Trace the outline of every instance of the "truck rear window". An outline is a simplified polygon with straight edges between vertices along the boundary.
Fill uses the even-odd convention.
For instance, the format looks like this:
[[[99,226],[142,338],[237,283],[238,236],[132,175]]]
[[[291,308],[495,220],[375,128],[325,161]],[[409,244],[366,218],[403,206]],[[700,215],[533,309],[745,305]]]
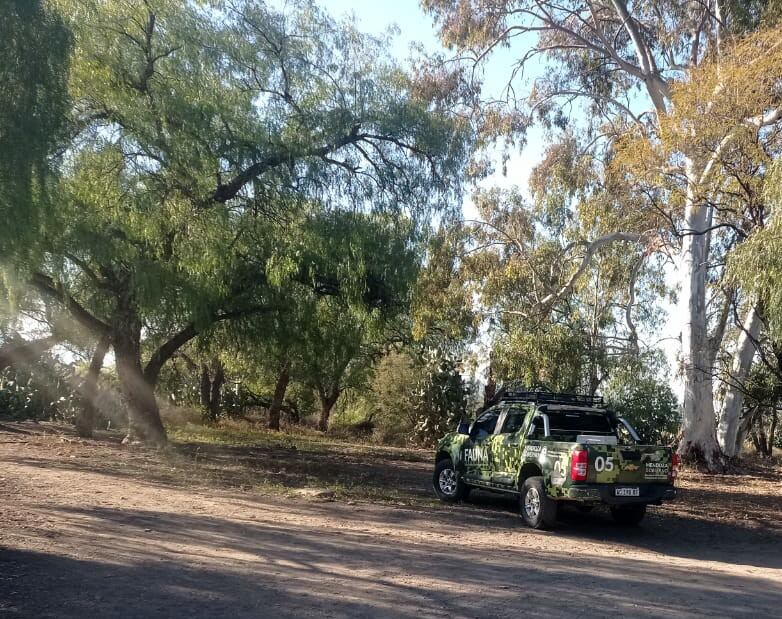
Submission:
[[[549,418],[550,430],[552,434],[559,434],[576,435],[581,434],[614,435],[614,430],[608,417],[604,412],[572,411],[563,410],[561,411],[553,411],[547,412]]]

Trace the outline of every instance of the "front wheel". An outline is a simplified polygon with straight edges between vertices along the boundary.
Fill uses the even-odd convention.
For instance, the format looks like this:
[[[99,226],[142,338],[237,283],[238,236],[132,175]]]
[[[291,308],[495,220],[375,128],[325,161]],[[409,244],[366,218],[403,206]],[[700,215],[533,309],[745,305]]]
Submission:
[[[528,526],[537,529],[549,529],[555,524],[557,515],[557,502],[549,498],[545,488],[543,477],[530,477],[523,483],[520,495],[520,510],[522,518]]]
[[[452,460],[448,457],[437,462],[433,477],[433,484],[434,490],[439,499],[445,502],[454,502],[462,500],[466,498],[469,492],[469,488],[463,482],[454,467]]]
[[[618,524],[626,526],[634,526],[639,524],[645,516],[646,510],[646,504],[634,504],[632,505],[628,505],[611,507],[611,512],[614,519]]]

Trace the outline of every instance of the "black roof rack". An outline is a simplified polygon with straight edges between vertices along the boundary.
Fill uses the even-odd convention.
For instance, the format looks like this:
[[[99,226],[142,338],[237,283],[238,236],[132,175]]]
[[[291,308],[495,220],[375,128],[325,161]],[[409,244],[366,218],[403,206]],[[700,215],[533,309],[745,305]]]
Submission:
[[[568,404],[577,406],[596,407],[602,407],[604,403],[602,396],[591,396],[578,394],[562,393],[557,393],[548,391],[534,390],[524,390],[504,387],[499,389],[495,396],[488,402],[484,408],[496,404],[504,402],[515,402],[532,403],[536,405],[553,404]]]

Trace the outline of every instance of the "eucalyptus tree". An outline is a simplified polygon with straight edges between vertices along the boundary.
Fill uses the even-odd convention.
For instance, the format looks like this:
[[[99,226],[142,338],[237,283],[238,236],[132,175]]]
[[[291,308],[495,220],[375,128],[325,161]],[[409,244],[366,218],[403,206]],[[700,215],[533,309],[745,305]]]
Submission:
[[[388,58],[384,42],[359,34],[351,24],[334,21],[309,2],[286,3],[284,8],[249,1],[188,3],[163,0],[129,1],[57,0],[56,5],[75,37],[69,84],[74,132],[61,171],[60,206],[40,234],[41,259],[28,278],[35,291],[59,301],[94,338],[109,335],[122,391],[128,405],[131,434],[153,445],[167,440],[152,389],[163,365],[179,348],[217,322],[275,310],[274,297],[283,280],[302,283],[318,294],[342,294],[345,273],[311,273],[310,265],[291,257],[278,261],[277,245],[289,218],[314,201],[330,209],[405,213],[412,223],[412,234],[420,234],[427,214],[452,208],[468,140],[467,126],[410,89],[409,78]]]
[[[492,339],[490,355],[493,378],[500,380],[519,379],[528,384],[563,390],[582,390],[593,394],[604,386],[614,369],[654,352],[656,343],[647,341],[662,319],[653,301],[666,291],[658,259],[638,256],[633,242],[616,242],[593,248],[589,259],[573,250],[590,244],[587,240],[594,224],[587,215],[588,201],[582,203],[580,214],[550,203],[554,185],[563,181],[552,168],[531,183],[537,200],[530,204],[516,191],[487,190],[476,192],[474,202],[480,219],[466,221],[451,233],[453,272],[455,298],[470,298],[477,319],[484,322]]]
[[[719,66],[724,56],[729,56],[736,38],[778,15],[777,2],[713,0],[688,2],[605,0],[510,0],[498,1],[423,0],[440,25],[443,41],[459,49],[460,59],[474,65],[489,62],[493,50],[508,46],[515,55],[503,97],[496,98],[483,116],[488,135],[518,135],[536,121],[553,130],[566,127],[577,135],[580,152],[607,164],[617,139],[630,132],[643,135],[652,143],[662,138],[664,119],[676,109],[675,85],[688,80],[703,63]],[[762,129],[776,127],[782,115],[779,105],[755,102],[755,106],[741,106],[744,115],[723,126],[723,135],[710,152],[684,144],[660,171],[672,169],[682,179],[683,197],[663,212],[671,221],[667,229],[632,227],[621,221],[612,222],[621,227],[604,229],[593,241],[601,246],[620,235],[632,235],[644,252],[659,246],[672,230],[681,281],[680,312],[683,317],[681,360],[684,386],[682,455],[714,469],[718,466],[719,453],[714,422],[710,316],[706,285],[711,276],[710,234],[716,211],[708,192],[720,183],[714,176],[723,154],[747,125]],[[714,101],[725,92],[727,82],[716,81],[702,95],[701,117],[716,119]],[[630,203],[655,211],[655,205],[665,201],[655,196],[654,204]],[[522,79],[535,74],[533,86],[527,91]],[[580,110],[576,123],[567,114]],[[516,99],[516,93],[529,93],[523,101]]]
[[[711,210],[705,241],[707,254],[706,313],[711,327],[699,368],[702,373],[717,378],[718,427],[717,439],[724,456],[736,456],[736,439],[744,394],[742,385],[749,375],[763,327],[764,304],[772,300],[767,288],[758,285],[767,274],[765,263],[757,272],[757,253],[762,244],[765,261],[773,261],[774,244],[768,244],[768,228],[775,226],[778,195],[776,179],[782,147],[782,124],[745,121],[754,110],[775,110],[779,100],[779,81],[782,77],[782,54],[778,49],[780,27],[764,28],[730,44],[718,61],[708,61],[689,71],[688,80],[671,88],[672,109],[660,123],[660,136],[654,142],[637,133],[621,140],[613,167],[659,207],[662,199],[673,212],[684,207],[690,187],[680,165],[682,153],[686,151],[713,163],[708,182],[697,186],[697,199]],[[755,252],[750,263],[746,262],[747,251]]]

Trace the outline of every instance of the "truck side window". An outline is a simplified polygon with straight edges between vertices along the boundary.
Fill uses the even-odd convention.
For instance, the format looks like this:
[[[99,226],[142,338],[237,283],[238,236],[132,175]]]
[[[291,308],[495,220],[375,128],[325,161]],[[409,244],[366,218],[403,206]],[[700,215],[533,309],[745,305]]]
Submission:
[[[529,438],[535,440],[539,440],[545,438],[545,430],[543,420],[539,417],[534,417],[531,423]]]
[[[500,432],[501,434],[515,433],[522,428],[527,412],[521,409],[513,408],[508,411],[502,428]]]
[[[485,412],[477,418],[472,427],[470,435],[476,441],[482,440],[493,433],[501,410],[495,409]]]

